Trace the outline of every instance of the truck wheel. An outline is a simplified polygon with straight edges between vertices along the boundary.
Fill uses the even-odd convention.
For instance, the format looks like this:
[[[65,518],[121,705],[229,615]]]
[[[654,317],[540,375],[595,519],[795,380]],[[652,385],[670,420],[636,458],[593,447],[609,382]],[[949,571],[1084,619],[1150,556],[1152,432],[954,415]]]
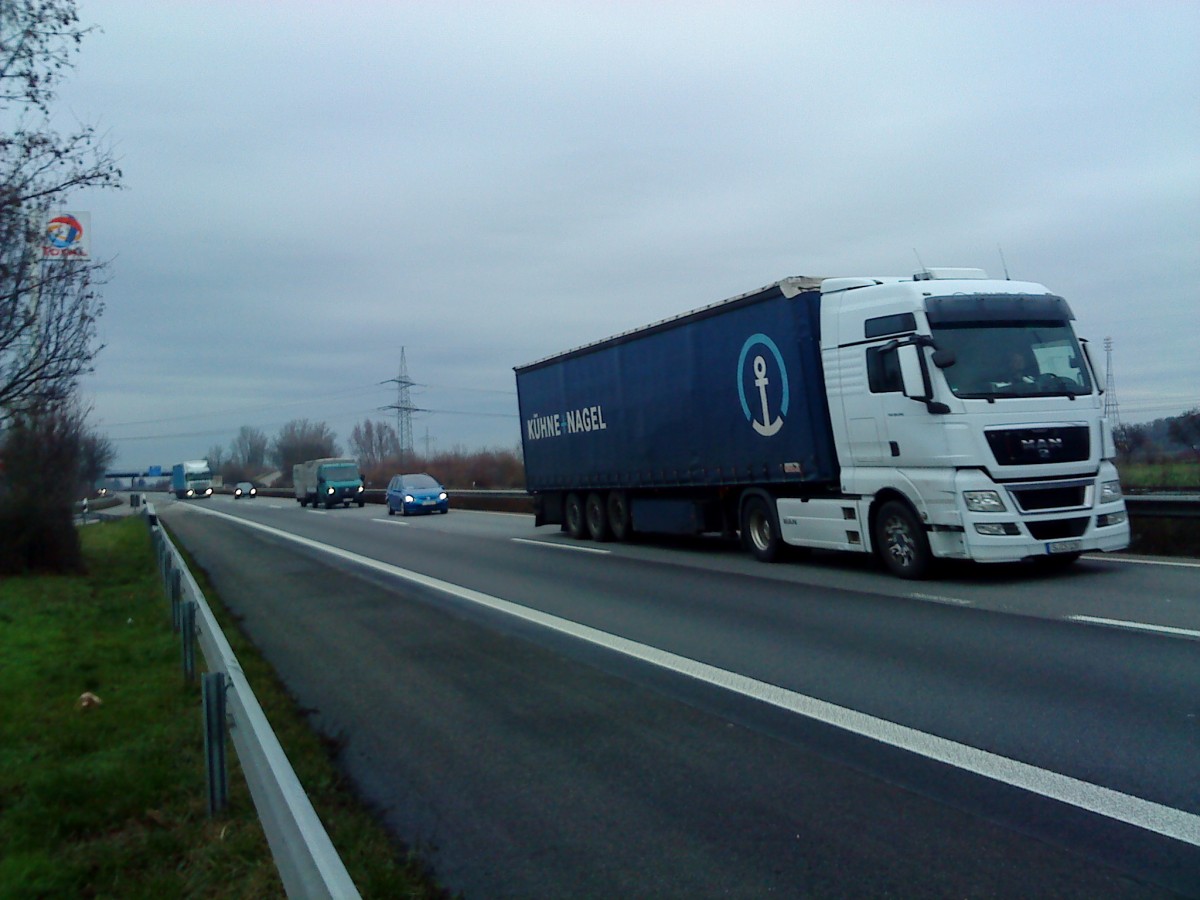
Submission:
[[[587,530],[583,503],[578,494],[572,493],[567,496],[564,513],[564,524],[567,532],[573,539],[581,539],[585,537]]]
[[[611,536],[608,520],[606,505],[603,495],[595,492],[588,495],[585,508],[588,533],[595,542],[607,542]]]
[[[875,539],[877,548],[885,565],[893,574],[906,579],[920,579],[926,575],[931,565],[932,556],[924,529],[907,503],[892,500],[884,504],[875,518]]]
[[[613,491],[608,494],[607,509],[609,528],[614,539],[619,542],[628,541],[632,535],[632,526],[628,496],[624,491]]]
[[[769,563],[774,562],[779,558],[782,545],[773,509],[765,498],[753,495],[745,503],[742,511],[741,532],[743,543],[757,560]]]

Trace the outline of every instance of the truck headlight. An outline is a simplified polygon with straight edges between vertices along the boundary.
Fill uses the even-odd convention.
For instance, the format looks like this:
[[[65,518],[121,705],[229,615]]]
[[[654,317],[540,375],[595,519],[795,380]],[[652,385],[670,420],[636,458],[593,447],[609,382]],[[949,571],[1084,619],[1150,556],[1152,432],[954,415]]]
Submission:
[[[328,487],[327,489],[327,493],[328,495],[332,495],[335,493],[335,489],[332,487]]]
[[[1102,483],[1100,493],[1100,502],[1105,503],[1112,502],[1121,498],[1122,494],[1121,486],[1119,481],[1107,481]]]
[[[1009,523],[976,523],[975,528],[978,533],[991,536],[1012,535],[1019,535],[1020,531],[1015,523],[1007,522]]]
[[[357,492],[361,492],[360,493],[364,491],[364,486],[360,484],[357,488]]]
[[[965,491],[963,495],[967,509],[974,512],[998,513],[1008,511],[998,492],[990,490],[982,491]]]

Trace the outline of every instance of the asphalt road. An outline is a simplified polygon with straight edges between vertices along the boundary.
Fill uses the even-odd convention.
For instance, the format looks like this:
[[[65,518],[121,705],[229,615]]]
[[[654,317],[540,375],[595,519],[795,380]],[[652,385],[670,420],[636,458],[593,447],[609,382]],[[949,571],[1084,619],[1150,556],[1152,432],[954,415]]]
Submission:
[[[156,500],[163,519],[190,551],[319,728],[342,741],[341,763],[401,840],[421,848],[445,883],[469,897],[938,896],[1200,896],[1200,567],[1178,561],[1082,560],[1072,572],[1051,574],[1028,567],[956,566],[931,583],[897,582],[858,558],[816,553],[809,561],[765,567],[718,540],[579,545],[520,516],[454,511],[448,516],[389,518],[380,506],[316,512],[282,500],[217,498],[191,503]]]

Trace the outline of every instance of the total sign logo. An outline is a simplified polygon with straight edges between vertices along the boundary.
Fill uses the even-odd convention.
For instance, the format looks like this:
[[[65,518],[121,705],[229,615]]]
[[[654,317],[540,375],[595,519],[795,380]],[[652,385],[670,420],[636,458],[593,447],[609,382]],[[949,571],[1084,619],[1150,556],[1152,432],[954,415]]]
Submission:
[[[88,213],[77,213],[61,212],[50,214],[45,230],[42,251],[42,260],[89,259],[90,223]]]
[[[741,349],[736,373],[740,402],[745,417],[757,433],[769,438],[781,429],[790,404],[789,380],[783,358],[776,344],[767,335],[756,333],[747,338]],[[748,391],[747,386],[756,389]]]

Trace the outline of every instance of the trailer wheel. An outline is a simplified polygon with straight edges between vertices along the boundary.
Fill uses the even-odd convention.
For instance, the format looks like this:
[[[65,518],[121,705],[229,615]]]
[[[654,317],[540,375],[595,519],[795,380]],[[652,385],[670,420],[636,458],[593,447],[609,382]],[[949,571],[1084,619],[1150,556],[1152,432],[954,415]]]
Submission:
[[[746,500],[742,510],[741,525],[742,542],[757,560],[768,563],[775,562],[780,556],[782,545],[773,509],[765,498],[758,496],[752,496]]]
[[[875,541],[884,564],[893,574],[906,579],[920,579],[926,575],[931,565],[932,556],[924,529],[907,503],[893,500],[885,503],[880,509],[875,520]]]
[[[611,491],[606,502],[609,528],[615,541],[622,542],[628,541],[632,535],[632,525],[628,495],[623,491]]]
[[[584,505],[578,494],[572,493],[567,496],[564,511],[564,524],[567,532],[573,539],[583,539],[587,533]]]
[[[599,542],[607,542],[611,537],[605,500],[604,495],[594,492],[588,495],[585,508],[588,533],[593,540]]]

